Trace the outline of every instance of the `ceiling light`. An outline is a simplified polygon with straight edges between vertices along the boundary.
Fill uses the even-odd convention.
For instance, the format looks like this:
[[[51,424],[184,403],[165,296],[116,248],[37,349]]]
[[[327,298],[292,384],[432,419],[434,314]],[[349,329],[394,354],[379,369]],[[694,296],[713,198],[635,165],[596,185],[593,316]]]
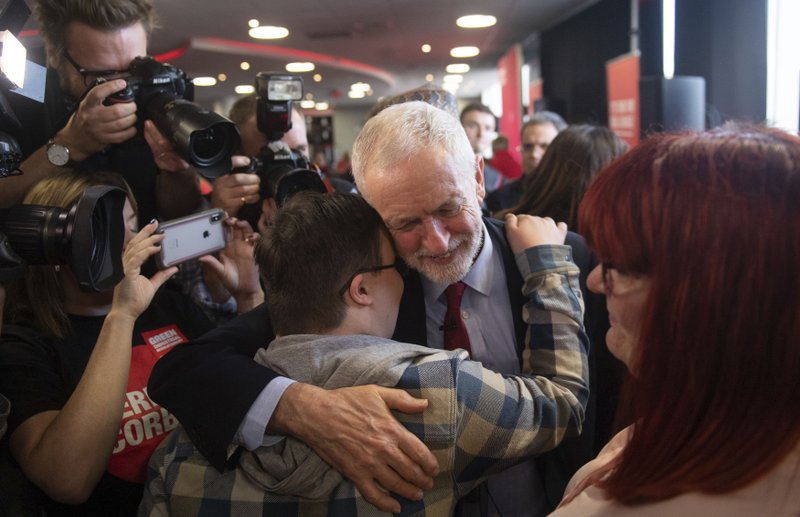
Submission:
[[[358,82],[351,85],[350,89],[353,91],[367,92],[371,89],[370,85],[368,83]]]
[[[237,85],[234,90],[237,94],[245,95],[254,93],[256,88],[252,85]]]
[[[192,80],[192,83],[196,86],[214,86],[217,82],[216,78],[208,76],[203,76],[201,77],[197,77]]]
[[[465,58],[477,56],[480,52],[478,48],[473,46],[464,46],[462,47],[456,47],[450,50],[450,54],[452,57],[461,58]]]
[[[313,71],[315,69],[315,65],[310,62],[293,62],[287,64],[285,68],[289,72],[296,73]]]
[[[431,45],[427,44],[423,44],[421,47],[421,49],[423,53],[427,53],[431,52]]]
[[[240,63],[240,68],[245,71],[250,69],[250,65],[249,62],[245,61],[244,61]]]
[[[351,90],[348,93],[348,97],[353,99],[357,99],[364,98],[365,96],[365,91]]]
[[[454,94],[455,94],[459,87],[459,84],[455,83],[451,83],[447,82],[449,83],[443,83],[442,88]]]
[[[426,82],[432,82],[434,79],[434,75],[430,73],[427,73],[425,77]]]
[[[314,109],[316,105],[316,102],[310,99],[308,99],[300,102],[300,106],[304,109]]]
[[[219,75],[218,73],[217,79],[221,82],[222,82],[228,79],[227,78],[226,74],[222,73],[220,73]]]
[[[480,28],[489,27],[495,25],[497,20],[494,16],[488,15],[481,15],[477,14],[475,15],[468,15],[458,18],[456,22],[457,26],[464,28]]]
[[[327,102],[317,102],[315,105],[315,109],[319,111],[324,111],[329,109],[329,103]]]
[[[259,26],[249,29],[248,34],[255,39],[281,39],[286,37],[289,35],[289,31],[285,27],[271,26]]]
[[[444,82],[455,83],[461,83],[463,80],[463,75],[456,74],[452,74],[450,75],[446,75],[442,78]]]
[[[305,98],[306,100],[310,100],[313,99],[313,94],[310,92],[309,92],[305,94]]]
[[[250,19],[248,22],[248,26],[251,28],[255,28],[259,26],[260,24],[260,22],[256,19]]]
[[[446,69],[447,73],[452,74],[461,74],[469,72],[470,68],[469,64],[463,63],[455,63],[447,65]]]
[[[317,73],[318,74],[314,74],[313,78],[314,82],[320,82],[322,81],[322,77],[321,74]]]

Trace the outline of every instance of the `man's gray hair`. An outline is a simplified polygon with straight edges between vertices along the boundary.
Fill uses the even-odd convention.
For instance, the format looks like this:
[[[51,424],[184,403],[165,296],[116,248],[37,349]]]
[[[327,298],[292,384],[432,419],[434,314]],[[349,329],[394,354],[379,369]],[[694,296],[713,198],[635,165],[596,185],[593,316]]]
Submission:
[[[462,171],[465,177],[474,178],[475,172],[475,156],[465,132],[458,119],[446,112],[427,103],[419,101],[412,101],[394,105],[386,108],[367,122],[358,135],[352,149],[352,172],[359,191],[369,200],[369,195],[365,179],[366,175],[388,175],[394,173],[398,164],[408,161],[423,150],[439,149],[451,157],[457,170]]]

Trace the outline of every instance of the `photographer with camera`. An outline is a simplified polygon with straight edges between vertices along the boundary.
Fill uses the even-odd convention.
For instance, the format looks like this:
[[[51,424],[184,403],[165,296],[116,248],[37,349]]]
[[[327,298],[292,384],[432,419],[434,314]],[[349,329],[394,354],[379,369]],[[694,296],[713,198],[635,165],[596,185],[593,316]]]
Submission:
[[[217,178],[214,183],[214,190],[211,196],[211,206],[222,208],[234,216],[242,206],[263,201],[259,193],[260,175],[239,172]],[[240,97],[233,105],[228,116],[238,126],[241,138],[240,151],[247,156],[259,156],[262,150],[269,142],[267,136],[258,126],[257,120],[258,102],[257,94],[251,94]],[[289,148],[298,154],[309,165],[314,168],[309,156],[309,145],[305,117],[295,103],[291,105],[291,126],[280,139]],[[337,178],[329,178],[322,175],[323,179],[329,182],[333,190],[341,192],[355,192],[355,187],[351,182]],[[271,211],[269,206],[261,206],[266,215]],[[235,163],[241,165],[241,158],[234,157]]]
[[[128,82],[122,78],[97,82],[129,68],[134,58],[147,55],[147,38],[156,21],[150,0],[89,0],[64,2],[60,0],[34,0],[33,6],[45,44],[48,69],[45,103],[41,105],[25,105],[15,111],[21,116],[23,128],[12,135],[19,141],[26,159],[21,164],[22,175],[4,179],[0,199],[0,207],[8,207],[19,202],[31,186],[39,180],[76,164],[88,169],[113,170],[120,173],[130,184],[140,204],[140,223],[145,223],[158,215],[165,220],[194,212],[202,202],[196,171],[180,156],[167,138],[148,120],[139,125],[145,115],[137,110],[137,102],[106,102],[111,96],[126,89]]]
[[[8,421],[8,451],[24,473],[47,497],[40,501],[50,515],[134,515],[141,496],[147,460],[156,446],[177,423],[176,417],[150,400],[146,387],[154,362],[175,347],[208,331],[213,326],[199,309],[175,291],[159,288],[178,268],[165,268],[149,278],[142,273],[142,263],[158,252],[165,235],[158,233],[154,220],[137,231],[135,199],[120,175],[99,171],[61,171],[35,185],[24,199],[27,204],[69,207],[93,185],[112,185],[118,188],[120,201],[116,209],[124,215],[110,231],[120,239],[124,276],[112,289],[92,293],[82,288],[77,271],[70,265],[32,265],[25,276],[8,283],[9,296],[0,346],[0,391],[10,398],[13,408]]]

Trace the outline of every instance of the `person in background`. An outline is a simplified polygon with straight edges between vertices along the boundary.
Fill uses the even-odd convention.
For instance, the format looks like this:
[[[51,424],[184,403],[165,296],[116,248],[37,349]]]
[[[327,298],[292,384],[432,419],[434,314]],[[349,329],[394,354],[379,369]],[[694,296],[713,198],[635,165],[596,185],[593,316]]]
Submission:
[[[23,472],[47,496],[42,502],[48,515],[134,515],[142,494],[147,459],[169,430],[178,425],[175,417],[150,399],[145,388],[154,362],[176,346],[213,328],[200,309],[175,292],[158,289],[178,268],[163,269],[149,279],[141,274],[142,263],[157,252],[164,235],[158,234],[155,220],[137,232],[136,203],[127,185],[118,175],[99,171],[89,172],[64,170],[36,184],[24,199],[26,203],[62,207],[71,207],[90,185],[115,185],[129,193],[123,210],[124,227],[112,229],[124,232],[123,278],[112,292],[83,292],[69,266],[30,266],[26,276],[7,286],[14,304],[7,306],[0,342],[0,389],[13,403],[8,424],[8,450]]]
[[[527,338],[524,355],[531,357],[532,376],[505,377],[484,368],[463,350],[443,351],[391,340],[403,290],[403,265],[393,248],[390,234],[379,216],[360,195],[301,193],[285,205],[256,248],[267,288],[269,312],[279,337],[256,354],[255,360],[296,379],[327,388],[373,383],[398,387],[428,399],[428,409],[420,416],[412,415],[404,421],[438,456],[441,469],[434,486],[421,502],[406,501],[402,512],[450,514],[458,500],[484,478],[522,458],[554,447],[564,434],[578,433],[588,392],[587,364],[577,267],[569,261],[569,248],[562,245],[567,226],[531,216],[509,216],[506,231],[525,282]],[[290,438],[274,446],[239,452],[236,464],[220,472],[210,466],[184,432],[175,433],[153,456],[140,515],[197,515],[200,508],[214,507],[217,515],[233,515],[246,503],[253,514],[305,515],[309,512],[341,516],[376,515],[378,510],[365,503],[350,483],[300,441]],[[320,302],[316,307],[306,303],[310,293]],[[306,274],[298,274],[297,264],[305,264]],[[496,396],[505,400],[498,412]]]
[[[657,135],[647,139],[599,174],[587,191],[579,211],[580,228],[604,262],[590,274],[589,286],[606,295],[611,324],[607,339],[609,349],[625,363],[631,374],[621,404],[634,423],[615,436],[604,450],[574,476],[554,517],[609,515],[626,517],[658,515],[795,516],[800,514],[800,409],[795,391],[800,356],[800,139],[776,129],[730,124],[707,132]]]
[[[520,201],[512,207],[495,215],[501,218],[507,213],[536,215],[565,221],[572,228],[577,228],[577,216],[579,204],[588,185],[600,170],[627,150],[627,145],[613,132],[606,127],[589,125],[573,125],[560,132],[548,147],[534,174],[525,176],[522,182],[522,195]]]
[[[0,193],[0,207],[9,207],[21,201],[28,189],[36,182],[63,170],[70,170],[78,164],[84,169],[111,170],[120,173],[131,186],[139,205],[139,225],[143,226],[156,216],[164,220],[186,215],[198,209],[203,202],[196,171],[183,160],[150,120],[144,121],[143,132],[139,130],[142,115],[134,102],[104,104],[106,98],[126,87],[125,79],[117,79],[95,85],[96,79],[127,70],[133,58],[147,55],[147,38],[157,22],[150,0],[87,0],[83,1],[35,0],[32,6],[44,40],[48,66],[45,102],[40,104],[15,96],[24,105],[13,108],[21,116],[22,130],[11,132],[22,147],[25,159],[19,167],[25,174],[5,178]]]
[[[334,173],[336,176],[341,177],[350,176],[351,164],[350,156],[349,152],[344,152],[340,159],[336,163]]]
[[[443,110],[453,116],[454,118],[459,119],[459,113],[457,100],[454,94],[447,90],[435,87],[428,83],[428,84],[412,89],[391,97],[383,98],[373,105],[367,115],[367,119],[370,119],[386,108],[393,105],[413,101],[422,101]]]
[[[548,146],[567,125],[561,116],[553,112],[548,111],[536,112],[522,127],[520,132],[521,138],[520,152],[522,156],[522,163],[523,177],[500,187],[486,196],[485,205],[490,213],[496,213],[515,205],[519,202],[522,194],[524,178],[535,173],[539,164]]]
[[[500,185],[506,184],[521,177],[522,173],[521,166],[508,150],[509,143],[507,137],[503,135],[498,135],[492,142],[492,156],[489,160],[488,164],[497,170],[502,175]]]
[[[236,216],[242,205],[262,202],[261,180],[258,174],[236,172],[216,178],[214,188],[210,198],[212,206],[222,208],[231,216]],[[239,127],[241,139],[240,152],[246,157],[258,156],[263,146],[268,143],[267,136],[258,130],[257,119],[257,99],[255,93],[240,97],[233,105],[229,113],[229,118]],[[292,126],[281,139],[289,148],[299,153],[310,163],[308,138],[305,117],[298,107],[293,103],[291,116]],[[342,192],[353,192],[354,184],[338,178],[327,178],[323,174],[323,178],[329,181],[334,190]],[[236,167],[248,166],[249,160],[242,157],[236,157]]]
[[[489,107],[479,103],[473,103],[468,105],[461,111],[460,120],[474,152],[486,160],[491,157],[493,141],[497,135],[497,119]],[[502,174],[484,161],[484,181],[487,192],[491,192],[502,183]]]

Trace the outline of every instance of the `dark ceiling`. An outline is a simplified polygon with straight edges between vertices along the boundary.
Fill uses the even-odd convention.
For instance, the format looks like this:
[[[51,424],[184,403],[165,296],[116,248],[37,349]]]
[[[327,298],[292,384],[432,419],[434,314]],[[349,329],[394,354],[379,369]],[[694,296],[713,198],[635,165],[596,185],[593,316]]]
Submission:
[[[446,66],[452,63],[467,63],[471,67],[457,92],[458,97],[479,97],[481,92],[498,81],[497,62],[514,43],[520,42],[598,0],[269,0],[153,0],[161,25],[153,32],[149,48],[151,54],[165,57],[166,61],[185,70],[190,77],[226,75],[226,79],[213,86],[195,88],[196,101],[206,105],[228,106],[236,96],[234,86],[252,84],[257,71],[284,71],[290,61],[311,61],[317,66],[313,72],[302,73],[305,89],[317,101],[330,102],[331,108],[374,104],[382,96],[393,95],[425,84],[432,75],[434,85],[441,85]],[[255,40],[248,35],[248,21],[255,18],[263,25],[284,26],[290,31],[287,38],[276,40]],[[488,14],[497,17],[497,25],[488,28],[466,29],[456,26],[456,18],[467,14]],[[449,55],[450,48],[467,45],[480,47],[480,56],[458,59]],[[361,100],[348,98],[349,85],[359,82],[368,83],[372,93]],[[242,60],[251,63],[248,71],[239,68]],[[36,29],[36,23],[30,19],[25,29]],[[423,44],[431,45],[430,53],[420,51]],[[321,74],[321,82],[314,82],[314,74]]]

